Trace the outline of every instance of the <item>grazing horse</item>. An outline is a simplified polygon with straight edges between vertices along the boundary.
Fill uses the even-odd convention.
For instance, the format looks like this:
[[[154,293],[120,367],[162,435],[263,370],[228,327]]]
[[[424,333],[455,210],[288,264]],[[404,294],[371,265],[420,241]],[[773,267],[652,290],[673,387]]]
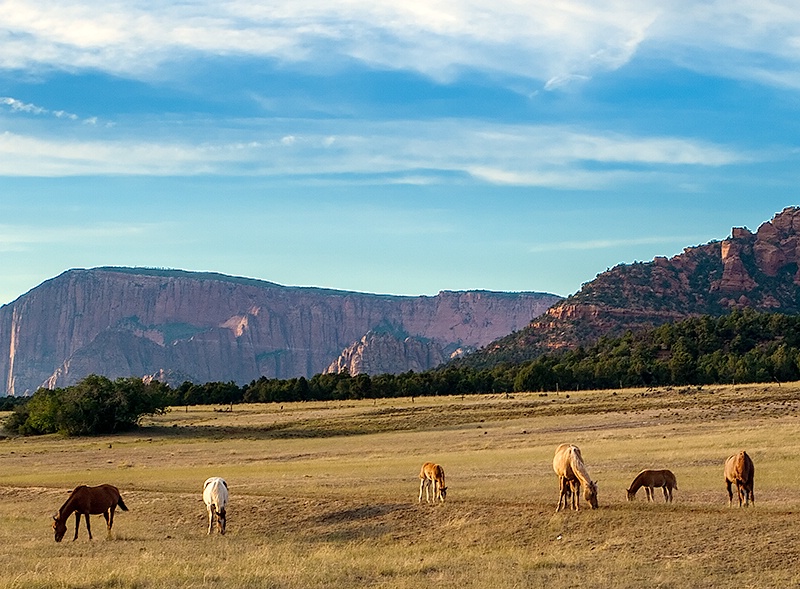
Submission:
[[[737,489],[740,508],[744,500],[745,507],[749,506],[751,502],[754,504],[754,466],[752,460],[744,450],[731,456],[726,459],[724,468],[724,472],[727,489],[729,496],[729,506],[731,506],[733,498],[732,485],[735,482]]]
[[[424,490],[426,498],[426,502],[430,503],[430,497],[429,493],[432,491],[434,503],[437,499],[443,502],[445,501],[447,488],[445,484],[445,475],[443,467],[437,464],[430,462],[426,462],[422,466],[419,476],[420,480],[419,502],[420,504]]]
[[[654,490],[657,486],[662,488],[666,502],[672,502],[672,493],[673,489],[678,489],[676,478],[674,474],[669,470],[646,470],[641,471],[635,478],[630,486],[627,490],[627,497],[628,501],[632,501],[640,488],[645,487],[648,502],[654,500]]]
[[[89,539],[92,539],[90,524],[90,515],[103,514],[107,525],[108,537],[111,537],[111,532],[115,510],[118,505],[123,511],[129,511],[117,488],[108,484],[93,487],[83,485],[76,487],[72,492],[67,500],[53,516],[54,521],[52,525],[56,542],[60,542],[65,534],[67,528],[66,523],[72,512],[76,513],[75,530],[73,541],[77,540],[81,515],[84,516]]]
[[[226,510],[229,496],[227,484],[225,480],[219,477],[210,477],[204,482],[203,499],[207,507],[209,518],[208,535],[212,534],[213,525],[215,518],[220,534],[224,535],[226,530]]]
[[[561,444],[556,450],[553,461],[553,469],[559,478],[560,496],[556,512],[566,507],[571,498],[572,510],[579,510],[580,491],[582,484],[585,488],[584,498],[594,510],[598,507],[597,496],[597,485],[591,478],[584,464],[580,450],[577,446],[568,444]]]

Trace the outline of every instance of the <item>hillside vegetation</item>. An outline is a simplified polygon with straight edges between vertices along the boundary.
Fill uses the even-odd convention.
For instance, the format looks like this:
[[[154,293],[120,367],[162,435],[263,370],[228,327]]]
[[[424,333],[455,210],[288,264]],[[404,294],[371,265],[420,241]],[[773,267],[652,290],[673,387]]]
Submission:
[[[133,378],[112,380],[92,375],[71,388],[38,391],[27,403],[17,405],[5,425],[9,432],[23,434],[64,433],[70,435],[110,433],[134,428],[145,415],[161,412],[166,405],[185,406],[213,403],[230,405],[245,403],[364,399],[504,393],[527,391],[551,392],[648,386],[677,386],[733,383],[782,382],[800,380],[800,317],[737,311],[722,317],[700,317],[617,338],[602,338],[593,346],[542,356],[532,361],[480,369],[467,361],[427,372],[377,375],[319,374],[309,379],[259,379],[242,388],[231,382],[196,384],[188,382],[174,389],[155,381],[148,384]]]
[[[585,392],[296,403],[179,408],[145,420],[141,431],[112,436],[11,438],[0,441],[0,586],[17,589],[294,588],[364,587],[405,588],[425,586],[486,588],[603,586],[624,587],[787,587],[800,583],[796,550],[800,535],[795,516],[800,508],[800,383],[744,386],[659,388]],[[102,516],[93,516],[95,539],[90,542],[82,525],[77,542],[54,543],[49,519],[75,485],[107,482],[119,486],[130,512],[116,512],[113,539],[106,540]],[[559,487],[550,464],[557,443],[578,443],[593,479],[598,481],[600,509],[555,513]],[[744,447],[756,462],[754,509],[729,508],[722,473],[724,457]],[[641,468],[670,468],[679,479],[674,504],[646,503],[643,492],[630,504],[624,491]],[[209,476],[225,476],[231,490],[227,536],[207,536],[201,483]],[[417,504],[419,467],[427,459],[444,465],[447,476],[447,503],[438,505]]]

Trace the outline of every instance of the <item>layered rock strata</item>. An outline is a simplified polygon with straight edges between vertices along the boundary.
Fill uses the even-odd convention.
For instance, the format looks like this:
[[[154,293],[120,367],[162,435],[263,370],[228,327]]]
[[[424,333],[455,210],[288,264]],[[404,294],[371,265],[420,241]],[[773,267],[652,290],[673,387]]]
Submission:
[[[343,351],[379,325],[395,325],[410,337],[432,342],[443,351],[459,346],[478,347],[522,327],[560,298],[543,293],[503,293],[483,291],[444,291],[435,296],[413,297],[369,294],[316,288],[287,287],[268,282],[215,274],[152,269],[98,268],[70,270],[40,285],[11,303],[0,307],[0,377],[5,394],[24,394],[44,385],[51,387],[71,385],[93,372],[113,378],[122,376],[173,375],[196,382],[231,381],[246,383],[261,376],[284,378],[313,375],[327,369]],[[413,363],[394,362],[397,371],[424,369],[441,360],[432,352],[424,362],[422,355],[414,355]]]

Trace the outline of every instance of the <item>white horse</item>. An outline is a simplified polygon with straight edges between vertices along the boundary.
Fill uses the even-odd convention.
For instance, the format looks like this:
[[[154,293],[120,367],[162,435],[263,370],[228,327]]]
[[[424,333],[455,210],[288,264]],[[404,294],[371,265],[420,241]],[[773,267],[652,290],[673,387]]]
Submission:
[[[219,532],[224,535],[226,527],[226,510],[229,496],[227,482],[220,477],[210,477],[204,482],[203,498],[208,511],[209,518],[208,535],[212,533],[215,516]]]

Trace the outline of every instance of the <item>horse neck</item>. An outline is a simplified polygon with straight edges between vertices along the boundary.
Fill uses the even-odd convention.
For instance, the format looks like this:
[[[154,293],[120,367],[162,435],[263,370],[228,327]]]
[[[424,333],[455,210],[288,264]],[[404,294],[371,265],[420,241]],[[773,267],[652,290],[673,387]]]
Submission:
[[[58,510],[58,521],[66,521],[71,514],[80,508],[77,505],[77,501],[75,493],[73,493]]]
[[[574,452],[571,457],[570,464],[572,470],[576,477],[581,483],[583,485],[588,487],[591,482],[590,476],[585,466]]]
[[[629,491],[634,493],[640,489],[643,485],[644,484],[643,479],[644,478],[642,475],[638,475],[634,480],[630,487]]]

